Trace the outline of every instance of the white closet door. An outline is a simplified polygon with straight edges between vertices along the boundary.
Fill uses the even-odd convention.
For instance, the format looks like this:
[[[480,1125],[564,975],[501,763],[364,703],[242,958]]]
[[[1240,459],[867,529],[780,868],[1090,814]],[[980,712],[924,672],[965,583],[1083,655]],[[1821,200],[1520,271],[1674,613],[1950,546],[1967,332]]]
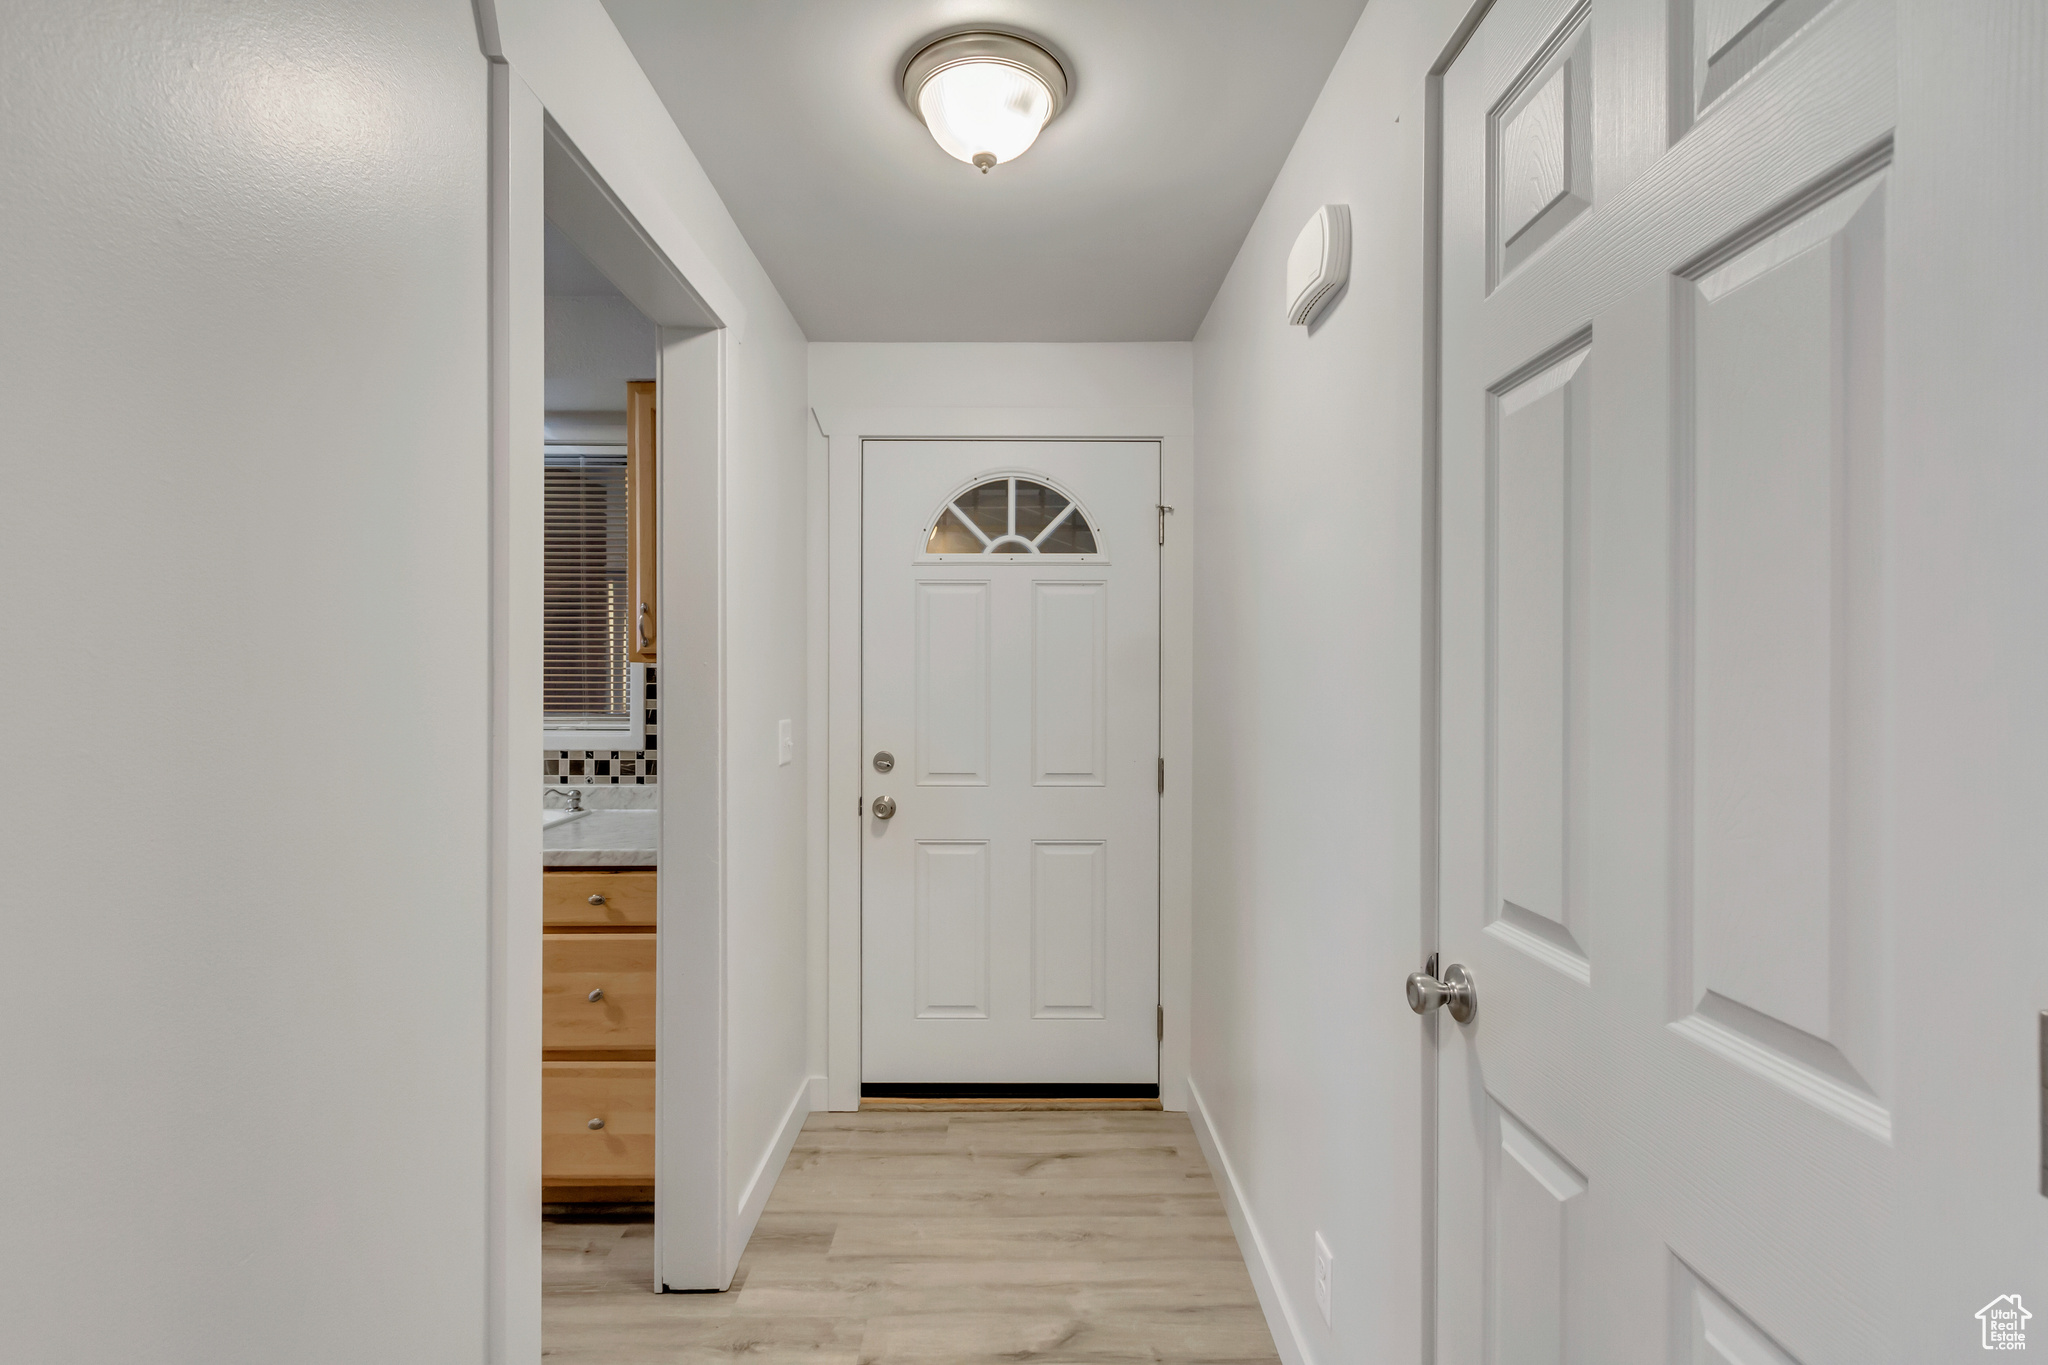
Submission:
[[[1441,959],[1470,969],[1479,999],[1470,1024],[1440,1018],[1439,1358],[1448,1365],[1669,1361],[1676,1365],[1863,1365],[1892,1358],[1894,1018],[1883,863],[1890,778],[1881,755],[1887,672],[1886,404],[1895,64],[1891,6],[1878,0],[1499,0],[1443,76]]]

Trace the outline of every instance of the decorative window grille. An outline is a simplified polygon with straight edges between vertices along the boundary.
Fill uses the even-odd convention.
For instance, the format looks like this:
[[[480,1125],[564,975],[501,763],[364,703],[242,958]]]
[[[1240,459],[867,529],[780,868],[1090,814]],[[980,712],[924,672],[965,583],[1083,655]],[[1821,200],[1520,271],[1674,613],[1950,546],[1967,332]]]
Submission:
[[[624,446],[551,447],[545,453],[543,706],[548,730],[589,731],[593,748],[608,736],[630,731],[633,719],[632,674],[628,659],[629,639],[627,452]]]
[[[1097,553],[1097,536],[1079,505],[1057,490],[1037,480],[1021,476],[1003,476],[980,483],[950,501],[934,520],[927,537],[926,554],[992,554],[1091,555]]]

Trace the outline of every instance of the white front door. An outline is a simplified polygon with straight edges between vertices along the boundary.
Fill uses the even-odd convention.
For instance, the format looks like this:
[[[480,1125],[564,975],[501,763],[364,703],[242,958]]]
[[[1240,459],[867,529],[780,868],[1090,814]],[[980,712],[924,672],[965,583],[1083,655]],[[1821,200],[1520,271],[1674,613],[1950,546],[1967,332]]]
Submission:
[[[869,441],[863,444],[864,622],[863,1081],[872,1093],[894,1086],[1157,1086],[1158,445],[1153,442]]]
[[[1438,1359],[1450,1365],[1660,1361],[1678,1365],[1868,1365],[1891,1358],[1894,1018],[1882,869],[1888,775],[1880,759],[1888,611],[1885,399],[1894,77],[1893,8],[1885,0],[1498,0],[1442,77],[1441,961],[1471,970],[1478,1014],[1464,1025],[1440,1015]]]

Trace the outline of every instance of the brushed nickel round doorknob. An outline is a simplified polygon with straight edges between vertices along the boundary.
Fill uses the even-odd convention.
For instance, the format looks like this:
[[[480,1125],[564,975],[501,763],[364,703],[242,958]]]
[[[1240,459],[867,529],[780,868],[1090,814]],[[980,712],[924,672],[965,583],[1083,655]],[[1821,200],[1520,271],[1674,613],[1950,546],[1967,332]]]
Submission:
[[[872,804],[872,810],[875,817],[884,820],[893,818],[898,808],[893,798],[886,796],[876,797]]]
[[[605,1120],[600,1117],[589,1119],[587,1126],[590,1130],[602,1130],[605,1126]]]
[[[1441,980],[1421,971],[1410,975],[1406,984],[1407,999],[1412,1010],[1418,1014],[1426,1014],[1440,1006],[1444,1007],[1455,1021],[1462,1024],[1470,1021],[1476,1013],[1476,986],[1469,972],[1460,964],[1453,964],[1444,969]]]
[[[604,997],[604,992],[601,987],[590,990],[586,1000],[593,1003],[601,1001]]]

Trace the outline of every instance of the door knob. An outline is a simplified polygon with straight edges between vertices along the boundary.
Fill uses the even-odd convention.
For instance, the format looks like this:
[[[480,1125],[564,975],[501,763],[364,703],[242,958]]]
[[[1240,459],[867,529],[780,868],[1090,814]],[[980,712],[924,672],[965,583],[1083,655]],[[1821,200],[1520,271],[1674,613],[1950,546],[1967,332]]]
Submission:
[[[605,1120],[601,1117],[595,1117],[588,1121],[587,1126],[592,1131],[601,1130],[605,1127]]]
[[[892,818],[896,812],[897,806],[892,797],[882,796],[874,799],[872,806],[872,813],[876,818],[884,820]]]
[[[602,987],[591,990],[586,999],[593,1004],[600,1001],[605,997]]]
[[[1453,964],[1443,970],[1441,979],[1422,972],[1411,974],[1406,983],[1407,1000],[1412,1010],[1418,1014],[1425,1014],[1442,1005],[1455,1021],[1462,1024],[1470,1021],[1476,1013],[1476,986],[1469,972],[1460,964]]]
[[[588,899],[588,903],[594,906],[605,904],[605,896],[601,894],[592,894]]]

